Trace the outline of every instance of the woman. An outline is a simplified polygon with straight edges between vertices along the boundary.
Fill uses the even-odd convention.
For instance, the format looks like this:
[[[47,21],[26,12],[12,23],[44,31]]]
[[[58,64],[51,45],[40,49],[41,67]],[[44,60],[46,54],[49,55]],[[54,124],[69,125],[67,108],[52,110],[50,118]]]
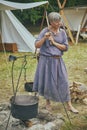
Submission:
[[[64,62],[62,58],[63,53],[68,50],[68,43],[66,34],[64,30],[60,28],[61,22],[61,18],[58,12],[53,12],[48,15],[48,19],[50,24],[50,26],[43,29],[40,33],[35,43],[35,47],[38,48],[40,48],[40,54],[39,61],[38,63],[36,72],[33,87],[33,91],[37,92],[41,95],[46,99],[46,109],[50,110],[51,109],[50,100],[52,100],[58,102],[67,102],[67,104],[68,110],[69,110],[75,113],[78,113],[78,111],[72,106],[70,98],[70,93],[69,89],[67,73],[66,68]]]

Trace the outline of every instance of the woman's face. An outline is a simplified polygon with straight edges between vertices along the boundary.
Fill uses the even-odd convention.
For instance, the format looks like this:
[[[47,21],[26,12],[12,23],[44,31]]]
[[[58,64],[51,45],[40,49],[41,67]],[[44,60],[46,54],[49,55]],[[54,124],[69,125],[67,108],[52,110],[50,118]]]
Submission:
[[[61,21],[57,20],[58,21],[53,21],[50,23],[51,25],[54,29],[58,29],[60,27],[61,23]]]

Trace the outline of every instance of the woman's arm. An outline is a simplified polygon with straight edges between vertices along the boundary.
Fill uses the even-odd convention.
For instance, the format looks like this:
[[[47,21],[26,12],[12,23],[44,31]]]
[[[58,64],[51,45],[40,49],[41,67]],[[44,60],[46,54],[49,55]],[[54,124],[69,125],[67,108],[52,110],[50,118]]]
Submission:
[[[67,49],[66,45],[55,42],[53,37],[51,35],[49,38],[50,42],[51,40],[52,45],[56,46],[57,48],[63,51]]]
[[[35,47],[38,48],[40,48],[45,42],[47,38],[48,40],[51,34],[50,33],[50,32],[46,32],[43,37],[39,40],[35,42]]]
[[[63,51],[67,49],[66,45],[58,43],[54,41],[51,43],[59,49]]]
[[[35,47],[38,48],[40,48],[44,43],[46,39],[45,36],[43,38],[35,43]]]

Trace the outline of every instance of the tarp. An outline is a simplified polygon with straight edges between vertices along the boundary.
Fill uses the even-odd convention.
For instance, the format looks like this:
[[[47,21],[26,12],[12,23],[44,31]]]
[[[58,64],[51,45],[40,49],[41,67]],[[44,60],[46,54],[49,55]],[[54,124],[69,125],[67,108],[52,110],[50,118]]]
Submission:
[[[13,10],[22,9],[20,10],[24,9],[28,9],[36,7],[41,5],[46,4],[49,2],[47,1],[38,2],[30,3],[22,3],[12,2],[1,0],[0,1],[0,10]]]
[[[20,22],[14,15],[10,10],[19,9],[28,9],[33,8],[39,6],[43,4],[47,4],[48,2],[49,1],[41,2],[30,3],[28,4],[29,3],[23,4],[25,3],[20,4],[20,3],[11,2],[3,1],[4,0],[0,1],[0,11],[1,9],[0,14],[0,31],[2,35],[2,43],[16,43],[17,45],[18,51],[21,52],[35,52],[34,41],[35,43],[35,38]]]

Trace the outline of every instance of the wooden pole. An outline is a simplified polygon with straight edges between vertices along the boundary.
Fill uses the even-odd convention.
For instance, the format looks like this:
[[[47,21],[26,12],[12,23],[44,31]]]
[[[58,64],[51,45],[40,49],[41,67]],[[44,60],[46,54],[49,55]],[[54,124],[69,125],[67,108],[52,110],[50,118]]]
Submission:
[[[41,24],[40,31],[41,31],[43,26],[46,14],[46,9],[45,7],[44,13]]]
[[[76,45],[77,45],[79,37],[81,26],[82,25],[79,25],[76,37]]]
[[[81,24],[81,28],[84,21],[85,17],[87,14],[87,8],[82,19]],[[86,19],[86,21],[87,21],[87,20]]]
[[[82,26],[85,18],[87,14],[87,8],[86,10],[83,17],[81,22],[78,28],[78,29],[76,37],[76,45],[77,45],[79,37],[80,31],[82,30]],[[86,21],[87,21],[87,20],[86,19]],[[83,30],[84,30],[84,29],[83,28]]]
[[[4,55],[6,62],[6,66],[8,71],[7,76],[7,78],[9,78],[10,72],[10,70],[8,66],[9,66],[8,63],[8,59],[7,58],[5,46],[2,38],[2,10],[1,13],[1,30],[0,34],[1,40],[0,38],[1,42],[0,40],[4,53]]]
[[[65,25],[67,28],[68,34],[73,44],[75,43],[72,33],[69,26],[67,18],[66,18],[63,10],[67,0],[64,0],[63,4],[60,3],[60,0],[57,0],[60,11],[60,15],[61,15],[65,23]]]

